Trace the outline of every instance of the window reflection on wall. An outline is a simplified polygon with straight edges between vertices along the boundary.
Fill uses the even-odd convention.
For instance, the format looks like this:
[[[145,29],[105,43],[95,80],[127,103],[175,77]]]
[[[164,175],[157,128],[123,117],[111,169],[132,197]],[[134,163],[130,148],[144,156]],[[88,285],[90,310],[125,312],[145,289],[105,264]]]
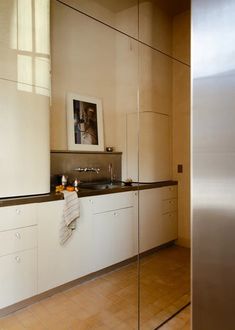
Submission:
[[[50,61],[49,18],[50,0],[14,0],[14,8],[12,12],[11,31],[11,48],[17,50],[17,89],[28,92],[32,92],[50,97]]]

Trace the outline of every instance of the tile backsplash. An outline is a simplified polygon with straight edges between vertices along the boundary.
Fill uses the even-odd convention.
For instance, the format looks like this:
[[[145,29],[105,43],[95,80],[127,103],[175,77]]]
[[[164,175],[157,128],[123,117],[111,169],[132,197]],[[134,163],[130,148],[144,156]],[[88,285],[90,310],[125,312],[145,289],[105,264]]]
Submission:
[[[70,182],[71,182],[76,178],[83,182],[102,181],[110,179],[109,164],[112,164],[113,172],[114,177],[115,175],[115,180],[121,180],[121,172],[122,152],[92,152],[58,151],[51,151],[51,185],[60,184],[58,177],[62,175],[67,175]],[[73,170],[79,167],[81,168],[86,167],[100,168],[99,173],[91,172],[80,172]]]

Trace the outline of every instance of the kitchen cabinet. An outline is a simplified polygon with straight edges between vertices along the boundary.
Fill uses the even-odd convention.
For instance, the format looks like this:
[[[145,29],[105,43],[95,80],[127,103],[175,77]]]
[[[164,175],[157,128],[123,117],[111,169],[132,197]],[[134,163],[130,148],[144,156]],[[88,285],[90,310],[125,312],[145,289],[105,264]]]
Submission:
[[[177,239],[178,235],[178,227],[177,206],[178,202],[177,195],[177,186],[168,186],[170,187],[165,187],[161,188],[161,222],[160,226],[161,236],[160,243],[163,244]]]
[[[139,193],[140,197],[139,198],[139,218],[140,252],[143,252],[151,249],[161,244],[161,235],[159,226],[161,221],[161,188],[154,188],[156,189],[141,190]]]
[[[80,198],[80,216],[77,222],[77,226],[72,235],[62,246],[60,242],[60,231],[64,204],[64,200],[7,207],[0,207],[0,308],[2,308],[100,270],[126,260],[138,254],[138,210],[139,216],[140,253],[170,241],[177,239],[177,186],[166,187],[108,194],[96,196]],[[138,209],[138,199],[140,204]]]
[[[128,174],[134,181],[147,182],[167,181],[171,176],[170,149],[171,149],[170,136],[170,125],[169,116],[153,112],[140,112],[139,114],[133,113],[127,115],[127,125],[128,129],[127,134],[128,165]]]
[[[35,295],[37,292],[37,283],[36,278],[37,272],[37,255],[35,249],[28,250],[22,251],[16,253],[0,257],[0,270],[1,268],[0,277],[0,308],[3,308]]]
[[[0,197],[23,196],[48,193],[50,189],[50,140],[49,135],[50,97],[50,33],[49,28],[50,0],[34,1],[34,7],[31,1],[0,0],[0,23],[1,27],[0,48],[0,133],[0,161],[1,165],[0,180]]]
[[[168,186],[170,187],[154,188],[155,189],[142,190],[139,192],[140,196],[139,201],[139,208],[140,212],[139,219],[140,253],[177,239],[178,233],[177,206],[177,186]]]
[[[29,205],[23,205],[0,208],[0,289],[0,308],[3,308],[35,295],[37,292],[37,222],[34,203]]]
[[[137,234],[133,209],[133,207],[128,207],[130,208],[119,209],[112,211],[97,214],[93,215],[92,221],[93,219],[92,231],[94,255],[94,261],[95,269],[98,270],[112,265],[132,257],[137,254]]]
[[[136,202],[137,197],[135,192],[124,192],[122,193],[110,194],[106,195],[80,198],[80,217],[77,221],[77,226],[72,235],[64,245],[60,245],[59,238],[60,223],[62,217],[64,201],[60,201],[38,204],[37,208],[38,216],[38,292],[40,293],[91,273],[103,268],[124,260],[129,258],[137,254],[137,231]]]
[[[115,210],[93,214],[92,221],[92,237],[94,253],[94,261],[95,269],[98,270],[112,265],[137,255],[137,219],[135,210],[133,205],[130,204],[129,207],[122,208],[118,208],[118,201]]]
[[[48,290],[71,281],[88,274],[93,271],[92,256],[93,245],[92,247],[91,234],[92,230],[91,223],[90,210],[91,206],[88,198],[80,198],[80,218],[78,218],[76,228],[73,232],[71,237],[62,245],[60,243],[60,231],[63,212],[64,200],[58,201],[43,203],[37,205],[38,225],[38,292],[40,293]]]

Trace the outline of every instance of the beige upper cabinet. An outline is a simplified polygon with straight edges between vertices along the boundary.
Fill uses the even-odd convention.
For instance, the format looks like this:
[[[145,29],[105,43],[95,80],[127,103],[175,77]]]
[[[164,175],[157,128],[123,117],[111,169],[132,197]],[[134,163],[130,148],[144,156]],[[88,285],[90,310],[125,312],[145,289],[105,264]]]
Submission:
[[[180,13],[173,18],[173,50],[172,54],[174,58],[179,60],[183,62],[183,63],[190,64],[190,16],[190,12],[191,11],[187,10],[181,13]]]
[[[172,101],[172,62],[171,58],[145,45],[141,44],[139,46],[139,68],[140,66],[139,75],[139,109],[141,112],[146,111],[151,111],[163,114],[171,115]]]
[[[63,2],[72,7],[100,21],[108,25],[137,39],[138,37],[138,0],[82,0],[64,0]]]
[[[139,9],[139,40],[148,45],[170,56],[177,56],[182,61],[187,60],[173,47],[176,46],[180,50],[182,42],[188,43],[189,39],[188,29],[188,25],[190,18],[189,10],[190,8],[190,0],[173,1],[175,0],[168,1],[162,0],[140,0]],[[183,12],[187,12],[183,18],[181,16]]]
[[[169,116],[151,112],[142,112],[138,114],[128,114],[127,127],[128,165],[128,175],[134,179],[134,181],[147,182],[168,181],[171,177],[171,152],[170,129],[170,125]],[[138,125],[139,120],[139,131],[137,137],[136,128]]]
[[[170,55],[171,55],[172,51],[172,17],[170,13],[167,9],[166,2],[162,1],[146,0],[141,0],[139,7],[139,39],[146,44],[162,51]]]
[[[50,9],[50,0],[0,0],[0,112],[0,144],[1,154],[0,158],[1,168],[0,181],[1,179],[0,197],[21,196],[49,193],[50,189],[49,131],[49,109],[50,83],[50,29],[49,25]],[[27,171],[27,180],[24,178]]]

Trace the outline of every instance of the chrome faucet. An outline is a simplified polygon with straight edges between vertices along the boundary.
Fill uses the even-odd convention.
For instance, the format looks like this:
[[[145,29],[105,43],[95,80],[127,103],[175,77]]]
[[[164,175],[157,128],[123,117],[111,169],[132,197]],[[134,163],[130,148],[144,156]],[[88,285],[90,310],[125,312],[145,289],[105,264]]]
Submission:
[[[94,172],[98,174],[99,173],[101,169],[100,168],[92,167],[80,167],[73,169],[73,171],[84,172]]]

